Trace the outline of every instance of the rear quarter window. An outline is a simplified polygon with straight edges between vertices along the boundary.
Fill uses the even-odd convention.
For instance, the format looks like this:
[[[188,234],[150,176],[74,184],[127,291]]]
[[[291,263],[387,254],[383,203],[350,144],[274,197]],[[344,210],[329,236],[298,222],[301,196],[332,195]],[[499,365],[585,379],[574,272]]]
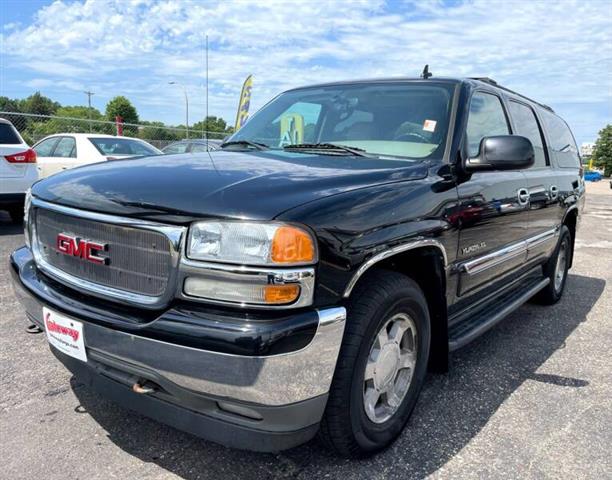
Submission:
[[[548,137],[548,144],[549,156],[554,157],[558,166],[562,168],[580,168],[580,159],[574,138],[567,124],[559,117],[548,111],[542,111],[542,117],[544,122],[544,126]]]
[[[22,142],[21,138],[18,135],[13,127],[9,124],[4,123],[0,123],[0,144],[12,145],[17,144],[21,144]]]

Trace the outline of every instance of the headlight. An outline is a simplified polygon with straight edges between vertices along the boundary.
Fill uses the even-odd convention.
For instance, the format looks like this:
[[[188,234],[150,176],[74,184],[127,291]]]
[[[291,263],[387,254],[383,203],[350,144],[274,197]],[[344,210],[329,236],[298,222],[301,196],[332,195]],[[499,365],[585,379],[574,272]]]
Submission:
[[[206,221],[194,223],[191,227],[189,233],[187,252],[187,257],[194,260],[210,261],[236,264],[270,266],[291,266],[312,264],[316,262],[316,252],[315,243],[311,235],[303,229],[293,226],[277,223],[230,222]]]
[[[192,224],[189,231],[186,254],[182,267],[183,272],[182,295],[191,298],[196,298],[215,303],[236,304],[258,308],[297,308],[312,305],[314,292],[314,265],[317,260],[316,244],[311,234],[303,228],[281,223],[264,223],[233,221],[203,221]]]

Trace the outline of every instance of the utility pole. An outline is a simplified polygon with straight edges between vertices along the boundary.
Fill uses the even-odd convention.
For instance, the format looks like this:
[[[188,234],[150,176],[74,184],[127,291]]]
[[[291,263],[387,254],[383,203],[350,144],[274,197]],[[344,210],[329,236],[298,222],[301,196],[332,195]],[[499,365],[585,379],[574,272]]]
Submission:
[[[91,113],[91,98],[95,93],[90,91],[86,91],[84,92],[88,97],[88,113],[89,125],[89,129],[90,133],[92,132]]]

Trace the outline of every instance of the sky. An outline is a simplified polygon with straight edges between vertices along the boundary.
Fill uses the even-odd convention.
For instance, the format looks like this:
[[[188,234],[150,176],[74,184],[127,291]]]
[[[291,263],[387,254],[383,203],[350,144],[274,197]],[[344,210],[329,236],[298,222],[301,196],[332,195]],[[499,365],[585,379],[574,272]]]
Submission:
[[[598,130],[612,121],[612,0],[430,0],[308,1],[246,0],[206,1],[185,0],[0,0],[0,95],[23,99],[37,90],[65,105],[87,105],[85,90],[93,91],[92,105],[102,111],[110,98],[124,94],[134,103],[142,120],[158,120],[171,124],[184,123],[184,87],[190,100],[190,123],[203,119],[205,111],[205,80],[204,51],[205,35],[209,37],[209,113],[234,122],[241,84],[249,73],[254,77],[251,109],[256,109],[287,88],[327,81],[383,77],[418,76],[426,63],[435,76],[468,77],[490,77],[505,86],[552,107],[570,124],[579,144],[596,140]]]

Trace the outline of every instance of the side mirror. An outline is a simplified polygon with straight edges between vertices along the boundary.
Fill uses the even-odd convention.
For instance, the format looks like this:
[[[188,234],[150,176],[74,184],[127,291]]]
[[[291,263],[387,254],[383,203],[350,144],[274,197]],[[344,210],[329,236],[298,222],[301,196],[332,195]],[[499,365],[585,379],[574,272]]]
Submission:
[[[527,168],[533,165],[534,161],[534,150],[531,141],[525,137],[514,135],[496,136],[486,137],[481,140],[478,156],[467,159],[465,166],[465,170],[469,172],[497,170],[511,170]]]

